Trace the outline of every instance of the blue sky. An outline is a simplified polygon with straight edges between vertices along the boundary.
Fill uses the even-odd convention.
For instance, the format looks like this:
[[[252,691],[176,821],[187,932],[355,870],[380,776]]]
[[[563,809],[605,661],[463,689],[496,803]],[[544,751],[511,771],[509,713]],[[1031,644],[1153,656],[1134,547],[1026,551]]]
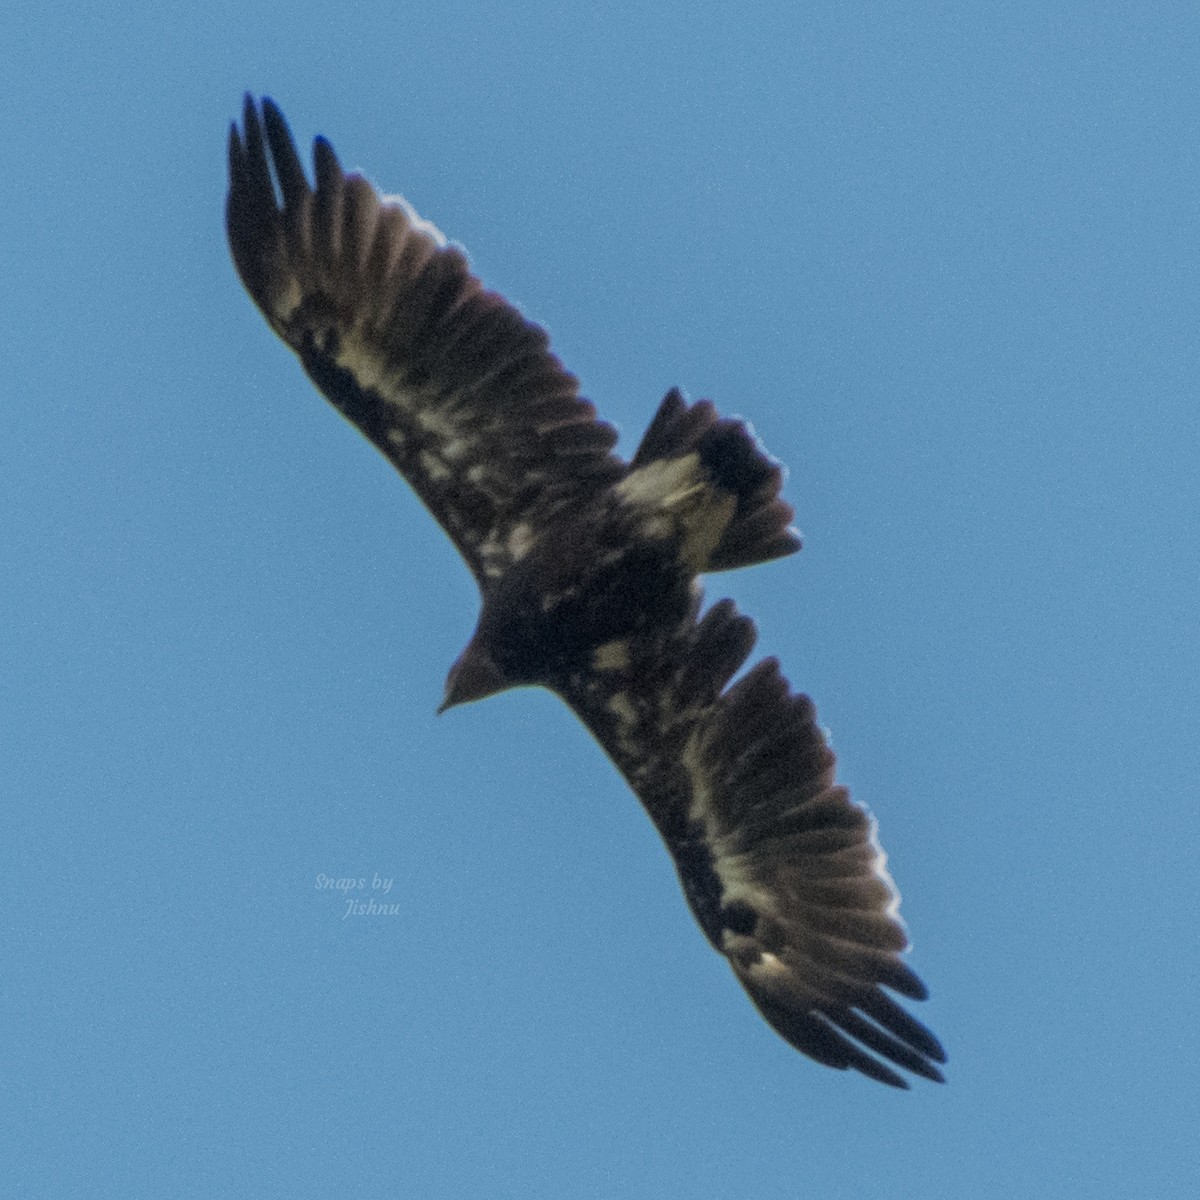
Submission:
[[[974,1197],[1190,1197],[1197,1177],[1198,673],[1200,20],[1186,4],[398,4],[166,3],[72,6],[7,18],[0,232],[6,398],[0,453],[0,757],[5,1125],[0,1170],[16,1196]],[[785,464],[806,547],[796,558],[709,581],[709,596],[734,596],[832,731],[842,778],[877,815],[932,1000],[918,1008],[949,1049],[948,1083],[901,1094],[810,1064],[769,1032],[693,923],[651,824],[583,729],[549,695],[522,691],[434,719],[446,670],[474,626],[477,599],[468,572],[398,475],[323,402],[244,296],[224,246],[225,137],[245,89],[274,96],[305,145],[315,133],[466,246],[479,273],[551,330],[557,350],[631,448],[671,384],[746,416]],[[317,876],[391,879],[392,917],[350,918]]]

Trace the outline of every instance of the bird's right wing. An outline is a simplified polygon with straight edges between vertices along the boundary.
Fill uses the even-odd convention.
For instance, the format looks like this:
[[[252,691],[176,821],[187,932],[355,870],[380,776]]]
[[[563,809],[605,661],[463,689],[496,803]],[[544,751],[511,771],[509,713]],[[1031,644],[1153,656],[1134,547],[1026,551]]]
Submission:
[[[640,657],[609,654],[601,668],[574,680],[564,697],[623,773],[664,836],[695,917],[772,1027],[799,1051],[828,1066],[853,1069],[895,1087],[909,1086],[889,1063],[938,1082],[945,1054],[937,1039],[888,995],[885,988],[914,1000],[926,998],[926,988],[900,957],[909,943],[897,912],[899,897],[887,871],[871,816],[834,782],[834,756],[818,726],[810,699],[792,693],[773,658],[759,663],[730,688],[726,685],[747,659],[755,639],[754,624],[724,600]]]

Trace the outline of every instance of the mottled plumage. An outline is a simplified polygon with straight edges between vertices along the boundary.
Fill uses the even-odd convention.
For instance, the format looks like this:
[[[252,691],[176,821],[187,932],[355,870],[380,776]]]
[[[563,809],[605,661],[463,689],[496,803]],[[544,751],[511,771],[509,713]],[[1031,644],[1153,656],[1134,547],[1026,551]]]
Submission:
[[[401,471],[468,561],[481,589],[482,607],[476,632],[449,674],[443,708],[519,685],[543,685],[564,698],[620,769],[664,837],[694,915],[769,1023],[796,1048],[823,1063],[907,1087],[893,1065],[938,1081],[942,1047],[883,990],[922,1000],[926,989],[900,958],[908,943],[870,816],[834,780],[834,760],[808,698],[791,693],[774,658],[762,661],[731,685],[755,644],[754,624],[725,599],[703,613],[697,575],[774,559],[799,549],[790,506],[778,496],[784,475],[741,422],[719,417],[709,401],[688,405],[677,390],[667,394],[630,464],[612,455],[616,438],[548,347],[547,335],[471,274],[465,257],[398,198],[382,198],[360,175],[344,173],[326,140],[315,140],[315,188],[309,184],[282,115],[268,99],[259,110],[247,96],[242,129],[231,129],[227,229],[235,264],[252,298],[328,399]]]

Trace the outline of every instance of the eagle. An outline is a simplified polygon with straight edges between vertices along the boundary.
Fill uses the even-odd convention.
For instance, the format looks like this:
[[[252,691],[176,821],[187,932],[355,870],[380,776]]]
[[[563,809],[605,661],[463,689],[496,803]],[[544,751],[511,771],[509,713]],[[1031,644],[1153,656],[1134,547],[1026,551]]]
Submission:
[[[800,549],[791,506],[779,496],[785,475],[744,422],[720,416],[711,402],[668,391],[629,463],[612,453],[617,437],[550,349],[547,333],[473,275],[465,255],[400,197],[380,195],[361,174],[344,172],[328,140],[314,141],[314,183],[310,183],[283,115],[273,101],[248,96],[229,136],[228,240],[239,277],[275,333],[294,351],[317,388],[399,470],[463,555],[481,590],[476,630],[448,675],[442,710],[520,686],[543,686],[562,699],[590,731],[647,810],[672,858],[687,901],[709,943],[724,956],[762,1016],[790,1045],[820,1063],[906,1089],[905,1071],[941,1083],[942,1045],[889,994],[922,1001],[928,990],[902,958],[909,944],[873,819],[835,780],[835,760],[808,696],[793,693],[773,657],[741,673],[756,641],[756,626],[726,598],[705,609],[698,576],[776,559]]]

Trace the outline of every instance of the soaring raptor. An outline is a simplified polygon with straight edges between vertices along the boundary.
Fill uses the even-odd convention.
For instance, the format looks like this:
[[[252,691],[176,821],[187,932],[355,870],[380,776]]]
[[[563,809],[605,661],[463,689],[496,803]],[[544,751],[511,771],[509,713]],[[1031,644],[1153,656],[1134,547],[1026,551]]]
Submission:
[[[361,175],[344,172],[327,140],[314,141],[315,185],[310,185],[284,119],[273,102],[245,97],[243,127],[230,129],[227,232],[236,268],[255,303],[330,402],[395,465],[463,554],[481,589],[477,630],[449,673],[443,708],[519,686],[542,685],[561,697],[598,740],[647,810],[671,853],[687,900],[708,941],[723,955],[765,1019],[790,1044],[818,1062],[907,1088],[897,1067],[939,1082],[942,1045],[884,990],[920,1001],[927,989],[901,958],[908,942],[873,820],[834,780],[834,759],[807,697],[792,693],[774,658],[761,661],[731,685],[753,648],[756,627],[726,599],[702,612],[698,575],[775,559],[799,549],[790,506],[778,496],[784,475],[741,422],[720,417],[709,401],[688,404],[677,389],[667,393],[630,463],[611,453],[616,437],[553,354],[544,331],[473,276],[464,255],[398,197],[381,197]]]

